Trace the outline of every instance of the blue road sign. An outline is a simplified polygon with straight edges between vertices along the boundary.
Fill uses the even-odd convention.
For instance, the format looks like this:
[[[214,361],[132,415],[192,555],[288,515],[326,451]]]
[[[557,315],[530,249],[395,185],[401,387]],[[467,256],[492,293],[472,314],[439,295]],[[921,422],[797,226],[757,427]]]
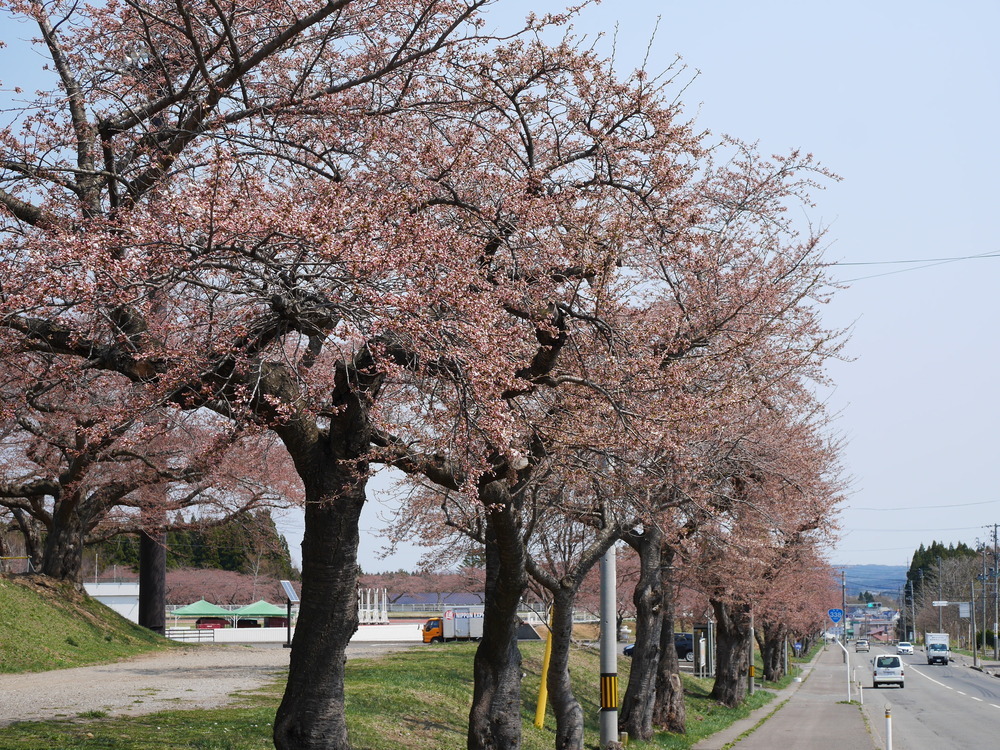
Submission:
[[[832,622],[837,623],[843,618],[844,612],[841,608],[836,608],[834,609],[829,609],[828,614]]]

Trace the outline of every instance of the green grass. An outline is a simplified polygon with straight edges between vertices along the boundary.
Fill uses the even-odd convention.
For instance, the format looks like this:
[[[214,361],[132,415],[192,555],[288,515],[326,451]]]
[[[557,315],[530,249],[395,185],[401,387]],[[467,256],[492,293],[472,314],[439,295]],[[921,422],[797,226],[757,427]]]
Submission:
[[[376,660],[352,660],[347,667],[347,713],[353,747],[357,750],[451,750],[465,747],[466,725],[472,690],[472,663],[476,644],[444,644],[413,649]],[[283,686],[280,681],[263,690],[241,695],[235,705],[219,709],[166,711],[128,719],[101,717],[99,712],[53,721],[23,723],[0,729],[0,750],[51,750],[61,748],[90,748],[106,750],[145,750],[151,747],[166,750],[268,750],[273,747],[270,731]],[[689,733],[684,736],[661,735],[652,743],[630,742],[630,748],[688,748],[768,702],[774,693],[760,690],[742,707],[727,710],[708,698],[712,681],[685,676]],[[533,727],[543,646],[539,643],[523,643],[523,750],[547,750],[554,746],[554,720],[549,712],[543,730]],[[598,655],[591,650],[574,649],[571,666],[576,692],[585,709],[587,747],[598,745]],[[626,670],[620,676],[623,688],[628,675]]]
[[[464,748],[473,681],[474,642],[421,646],[378,659],[352,660],[347,665],[347,718],[354,750],[447,750]],[[58,750],[76,748],[105,750],[272,750],[272,723],[284,686],[281,678],[263,690],[240,694],[231,706],[208,710],[169,710],[137,717],[114,718],[98,710],[41,722],[23,722],[0,729],[0,750]],[[0,577],[0,654],[5,672],[18,672],[112,661],[151,649],[167,647],[164,641],[128,623],[101,605],[63,591]],[[776,686],[766,685],[738,709],[727,709],[708,698],[713,682],[684,675],[689,733],[682,736],[660,735],[651,743],[629,742],[632,748],[688,748],[772,700]],[[533,727],[544,646],[541,642],[523,642],[522,712],[524,750],[547,750],[554,746],[554,721],[550,709],[543,729]],[[596,747],[599,741],[599,657],[593,649],[575,648],[570,663],[576,695],[584,706],[586,747]],[[619,681],[622,693],[627,683],[629,660],[621,659]]]
[[[95,600],[78,593],[71,586],[52,582],[40,577],[0,576],[0,673],[15,673],[73,667],[114,661],[157,649],[172,647],[172,643],[126,620]]]

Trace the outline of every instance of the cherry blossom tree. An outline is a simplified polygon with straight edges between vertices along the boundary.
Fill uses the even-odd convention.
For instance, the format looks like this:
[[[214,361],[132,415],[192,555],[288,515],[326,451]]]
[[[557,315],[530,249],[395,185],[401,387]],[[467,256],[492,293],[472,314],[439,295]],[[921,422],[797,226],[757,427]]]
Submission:
[[[697,418],[704,405],[695,395],[709,381],[727,403],[742,403],[759,374],[791,363],[753,358],[755,341],[780,338],[807,363],[821,359],[830,342],[810,306],[824,291],[818,236],[797,237],[785,212],[796,199],[805,200],[822,170],[800,153],[764,160],[749,146],[732,142],[733,159],[717,164],[701,136],[682,120],[668,79],[615,76],[609,63],[566,42],[549,46],[534,40],[477,48],[477,0],[337,0],[315,8],[308,3],[135,1],[96,8],[21,0],[9,7],[36,20],[63,94],[28,102],[1,136],[0,350],[35,352],[75,375],[112,372],[137,389],[149,407],[212,411],[233,422],[273,431],[284,445],[303,484],[306,508],[301,609],[287,687],[273,730],[278,748],[345,748],[343,660],[356,620],[358,522],[373,459],[426,477],[468,505],[462,523],[485,545],[487,622],[477,658],[469,747],[512,748],[519,745],[519,663],[513,614],[527,584],[527,552],[533,525],[528,496],[551,464],[586,475],[594,466],[571,459],[581,451],[632,477],[673,439],[670,424]]]
[[[255,507],[287,505],[298,500],[295,487],[268,480],[281,478],[285,456],[266,435],[232,436],[223,421],[206,413],[147,410],[131,396],[127,381],[109,373],[94,373],[70,383],[59,372],[42,374],[36,365],[33,380],[7,379],[0,391],[11,418],[0,444],[5,460],[0,476],[0,505],[35,522],[29,525],[44,531],[44,547],[38,552],[36,564],[40,573],[81,585],[84,546],[118,534],[165,529],[167,515],[195,507],[203,522],[218,521]],[[33,547],[32,533],[25,540]]]
[[[6,7],[36,22],[60,92],[27,100],[1,134],[0,182],[3,349],[49,355],[62,366],[117,373],[142,389],[149,403],[189,410],[206,407],[234,421],[273,429],[285,445],[302,480],[306,497],[302,606],[288,685],[274,730],[277,747],[348,747],[343,711],[343,651],[355,625],[356,552],[372,415],[386,373],[381,362],[396,341],[414,345],[455,332],[442,329],[441,310],[468,308],[470,283],[448,275],[467,243],[413,210],[433,199],[411,168],[421,152],[390,147],[409,123],[385,123],[414,82],[417,68],[476,34],[473,20],[484,1],[419,0],[365,4],[350,0],[323,3],[138,1],[100,6],[21,0]],[[489,317],[466,312],[461,319],[483,322]]]

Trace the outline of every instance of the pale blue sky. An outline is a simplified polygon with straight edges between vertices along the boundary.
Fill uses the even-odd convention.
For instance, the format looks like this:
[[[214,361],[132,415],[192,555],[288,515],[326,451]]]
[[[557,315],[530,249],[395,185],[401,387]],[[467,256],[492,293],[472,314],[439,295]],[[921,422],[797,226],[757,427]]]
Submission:
[[[810,218],[830,226],[828,259],[847,262],[878,262],[1000,253],[997,237],[1000,161],[997,140],[1000,115],[1000,4],[993,2],[721,2],[640,2],[620,0],[585,10],[576,27],[582,34],[617,33],[617,55],[622,71],[639,66],[649,47],[649,70],[664,69],[678,54],[697,75],[682,98],[702,127],[760,143],[764,151],[782,152],[796,147],[813,154],[845,179],[821,192]],[[1000,490],[995,479],[1000,403],[995,386],[1000,370],[993,326],[1000,320],[1000,257],[915,268],[923,264],[840,267],[836,278],[854,281],[828,306],[824,317],[831,327],[854,326],[847,353],[854,361],[832,363],[828,372],[836,384],[828,401],[848,442],[843,459],[854,486],[842,514],[843,536],[829,558],[836,564],[908,564],[917,545],[937,540],[947,543],[985,538],[984,525],[1000,522]],[[561,8],[559,1],[502,2],[493,15],[506,17]],[[406,555],[378,562],[367,543],[361,558],[366,570],[406,566]]]
[[[696,75],[682,99],[701,127],[760,143],[764,151],[782,152],[794,147],[810,152],[845,179],[820,194],[811,219],[830,225],[828,259],[849,262],[878,262],[1000,253],[996,237],[999,161],[997,138],[1000,103],[1000,3],[992,2],[728,2],[641,2],[621,0],[586,9],[575,25],[583,34],[618,33],[617,56],[623,71],[641,64],[659,17],[659,29],[649,51],[649,70],[664,69],[678,54]],[[839,279],[857,279],[824,312],[830,327],[855,326],[847,352],[854,362],[831,364],[830,375],[837,385],[828,398],[848,443],[843,462],[853,479],[853,491],[842,514],[843,540],[829,556],[834,563],[906,564],[919,543],[967,541],[985,537],[984,525],[1000,522],[1000,492],[994,475],[1000,411],[995,383],[1000,372],[994,329],[1000,313],[1000,258],[984,258],[909,270],[907,265],[841,266]],[[529,11],[559,10],[562,2],[505,0],[492,13],[500,25]],[[368,571],[412,566],[417,555],[409,552],[382,562],[375,557],[378,540],[365,538],[360,563]],[[0,79],[10,85],[11,50],[0,51]],[[290,518],[284,526],[297,555],[299,521]],[[363,522],[368,529],[378,527],[375,503]],[[11,38],[5,16],[0,15],[0,39]]]

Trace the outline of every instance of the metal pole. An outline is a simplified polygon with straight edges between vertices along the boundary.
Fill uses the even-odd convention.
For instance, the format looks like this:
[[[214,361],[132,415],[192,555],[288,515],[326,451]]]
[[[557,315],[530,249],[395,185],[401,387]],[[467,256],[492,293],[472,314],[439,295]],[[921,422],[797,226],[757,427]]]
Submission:
[[[849,653],[845,645],[837,641],[836,641],[842,649],[844,653],[844,660],[847,667],[845,671],[847,679],[847,702],[850,703],[851,699],[851,670],[849,662]]]
[[[986,602],[986,592],[988,588],[986,585],[986,581],[990,580],[986,577],[986,544],[983,542],[983,624],[983,656],[985,659],[986,653],[986,619],[987,615]]]
[[[1000,622],[1000,591],[997,587],[1000,583],[1000,578],[997,577],[997,524],[993,524],[993,660],[1000,659],[1000,641],[997,640],[997,632],[1000,628],[997,623]]]
[[[886,703],[885,710],[885,719],[886,723],[885,727],[886,733],[886,746],[885,750],[892,750],[892,733],[891,710],[891,705]]]
[[[943,600],[943,590],[942,567],[942,559],[939,555],[937,558],[938,568],[939,602]],[[943,632],[943,607],[938,606],[939,618],[939,627],[938,632]]]
[[[846,571],[842,570],[842,599],[843,623],[841,639],[842,643],[841,644],[844,649],[844,663],[848,663],[848,653],[845,645],[847,641],[847,630],[848,620],[846,604]]]
[[[749,660],[748,677],[749,681],[748,688],[749,695],[753,695],[755,691],[755,673],[754,644],[755,640],[753,614],[752,608],[750,613],[749,644],[749,652],[748,656]]]
[[[618,740],[617,646],[616,617],[616,553],[613,545],[602,557],[600,569],[601,590],[600,683],[601,704],[600,713],[600,748],[603,750]]]
[[[970,582],[971,596],[971,620],[973,647],[974,667],[978,667],[978,642],[975,606],[975,598],[974,581]]]

